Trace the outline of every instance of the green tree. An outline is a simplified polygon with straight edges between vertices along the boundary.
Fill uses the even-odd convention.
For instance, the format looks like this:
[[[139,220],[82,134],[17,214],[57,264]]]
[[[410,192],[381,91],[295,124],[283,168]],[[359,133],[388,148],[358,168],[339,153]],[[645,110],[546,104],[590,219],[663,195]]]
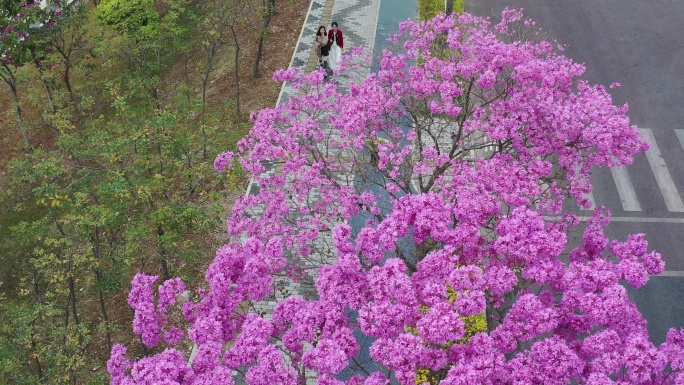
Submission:
[[[227,185],[242,185],[246,178],[240,169],[225,175],[216,173],[209,161],[221,149],[231,148],[245,132],[244,124],[225,125],[237,102],[232,98],[220,107],[204,108],[200,95],[192,96],[188,72],[184,84],[164,81],[172,67],[202,39],[197,26],[199,7],[186,0],[146,1],[121,2],[105,0],[95,10],[84,6],[63,9],[59,18],[51,19],[44,28],[32,30],[31,40],[37,48],[29,50],[23,65],[10,67],[19,83],[26,78],[26,111],[43,111],[43,120],[56,133],[54,142],[13,158],[4,166],[0,189],[0,299],[7,305],[0,308],[0,364],[0,383],[35,384],[70,384],[102,381],[102,366],[113,340],[121,338],[118,322],[128,323],[128,314],[115,308],[132,275],[142,269],[166,276],[181,276],[192,282],[198,260],[208,260],[217,247],[212,232],[217,228]],[[234,26],[246,22],[247,8],[239,8],[240,13],[228,13]],[[237,30],[224,29],[226,45],[237,39]],[[231,6],[244,5],[248,2],[231,2]]]
[[[40,62],[45,55],[46,48],[39,38],[41,29],[48,28],[60,14],[62,5],[67,0],[57,0],[52,7],[41,8],[38,0],[19,1],[15,0],[4,1],[0,9],[0,78],[10,88],[14,102],[15,112],[20,131],[27,149],[31,149],[31,143],[22,110],[18,92],[19,82],[17,74],[18,69],[27,63],[34,61]]]
[[[156,110],[160,110],[162,106],[160,91],[161,79],[170,66],[174,62],[173,58],[183,49],[187,50],[187,43],[190,33],[188,26],[194,18],[194,14],[190,11],[186,0],[170,0],[163,3],[167,11],[161,14],[156,10],[153,0],[104,0],[97,9],[97,16],[105,34],[98,48],[108,59],[105,65],[115,69],[124,66],[128,75],[118,79],[133,98],[150,101]]]
[[[111,346],[111,331],[117,328],[111,321],[108,297],[122,289],[131,275],[139,269],[153,270],[170,277],[180,275],[190,279],[189,272],[199,257],[212,255],[216,246],[206,236],[219,225],[220,205],[213,203],[219,201],[224,183],[231,182],[202,160],[201,134],[196,131],[190,112],[199,107],[179,94],[174,102],[149,121],[144,108],[136,109],[119,98],[115,104],[120,119],[102,120],[89,123],[83,131],[65,132],[56,141],[62,151],[48,153],[38,149],[25,158],[13,160],[8,167],[14,177],[3,195],[5,204],[19,210],[35,207],[38,215],[20,221],[11,227],[11,237],[21,242],[27,256],[20,264],[22,303],[41,309],[37,316],[21,319],[22,324],[13,326],[31,337],[23,344],[26,357],[34,357],[33,373],[50,373],[68,383],[83,377],[83,368],[97,365],[98,359],[84,348],[96,338],[106,342],[107,349]],[[212,144],[236,139],[224,139],[218,124],[210,124],[208,133]]]
[[[253,68],[253,75],[255,78],[260,76],[260,72],[259,68],[262,56],[264,39],[265,40],[270,22],[277,12],[276,4],[276,0],[262,0],[262,5],[261,5],[263,17],[263,21],[260,33],[257,42],[257,50]]]
[[[69,102],[78,110],[76,96],[72,82],[72,72],[86,45],[86,31],[85,26],[87,15],[87,9],[83,3],[77,2],[65,9],[59,19],[56,20],[51,28],[43,32],[44,43],[56,56],[55,64],[59,63],[62,70],[61,79],[68,93]]]
[[[206,93],[209,80],[219,48],[232,41],[234,49],[234,65],[233,69],[236,86],[235,100],[238,121],[241,115],[240,108],[240,82],[239,69],[240,47],[238,33],[238,26],[243,26],[247,24],[250,13],[249,2],[242,0],[229,0],[207,3],[203,9],[201,20],[201,33],[200,38],[205,60],[202,76],[202,113],[206,112]]]

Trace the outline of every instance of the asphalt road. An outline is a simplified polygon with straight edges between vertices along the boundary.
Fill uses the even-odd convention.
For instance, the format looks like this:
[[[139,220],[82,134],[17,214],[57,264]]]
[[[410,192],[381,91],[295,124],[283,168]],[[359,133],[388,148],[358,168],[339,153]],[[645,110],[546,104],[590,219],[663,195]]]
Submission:
[[[650,245],[662,254],[666,263],[666,277],[656,277],[642,290],[629,292],[649,322],[649,331],[654,342],[662,342],[669,326],[684,327],[684,202],[684,48],[684,1],[666,0],[466,0],[466,12],[482,16],[491,16],[495,22],[504,7],[519,7],[554,39],[567,46],[564,54],[578,62],[586,63],[586,79],[607,86],[616,81],[623,86],[610,90],[616,105],[628,103],[630,119],[651,142],[650,153],[637,155],[634,164],[621,171],[597,170],[592,175],[594,202],[612,209],[614,218],[606,233],[613,238],[623,239],[629,233],[644,232]]]

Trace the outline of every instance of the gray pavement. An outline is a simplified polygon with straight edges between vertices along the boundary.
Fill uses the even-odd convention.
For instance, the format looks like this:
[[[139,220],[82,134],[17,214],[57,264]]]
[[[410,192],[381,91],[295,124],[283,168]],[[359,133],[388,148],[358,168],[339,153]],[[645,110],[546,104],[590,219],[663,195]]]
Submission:
[[[315,32],[320,24],[329,28],[331,22],[336,21],[343,32],[345,52],[349,52],[354,46],[364,46],[368,52],[372,52],[375,44],[376,30],[380,6],[380,0],[313,0],[310,5],[309,11],[302,27],[302,31],[290,64],[290,68],[298,68],[305,72],[310,72],[316,68],[316,59],[312,47]],[[317,295],[314,285],[316,270],[312,267],[305,277],[297,282],[293,282],[286,278],[277,279],[274,294],[255,305],[255,310],[268,319],[277,303],[288,296],[295,295],[311,299]],[[314,254],[319,263],[331,263],[336,259],[329,233],[322,233],[314,245]],[[368,75],[369,70],[361,70],[352,75],[334,76],[339,91],[344,92],[348,87],[350,81],[354,80],[358,81]],[[292,87],[289,83],[284,83],[277,104],[281,104],[302,91]],[[261,175],[271,175],[283,172],[279,164],[266,164],[266,171]],[[260,190],[256,181],[251,180],[246,193],[255,195]],[[310,197],[315,201],[317,196]],[[318,193],[313,191],[313,196]]]
[[[328,29],[333,21],[337,22],[343,33],[345,52],[349,52],[354,46],[363,46],[371,52],[374,46],[376,28],[380,5],[380,0],[312,0],[309,11],[305,20],[299,40],[289,68],[299,68],[303,71],[310,72],[316,68],[313,50],[313,42],[315,33],[320,25],[325,25]],[[285,84],[282,89],[277,104],[281,103],[291,96],[296,95],[299,91]],[[350,79],[343,75],[337,82],[341,90],[345,89]],[[361,72],[354,79],[359,79],[368,75]]]
[[[329,28],[331,22],[336,21],[343,32],[345,51],[349,52],[354,46],[364,46],[370,54],[374,48],[381,0],[312,0],[308,13],[303,25],[298,42],[289,67],[298,68],[307,73],[317,68],[317,60],[312,47],[315,32],[320,24]],[[309,299],[318,297],[314,283],[317,276],[315,266],[324,263],[333,263],[336,259],[336,254],[332,247],[333,243],[329,233],[322,233],[314,243],[311,254],[313,262],[305,276],[295,282],[285,277],[276,278],[274,293],[258,303],[253,304],[254,310],[269,320],[276,304],[286,298],[293,295]],[[360,80],[368,75],[370,69],[358,71],[353,75],[334,76],[339,90],[343,92],[348,89],[350,80]],[[277,104],[283,103],[293,96],[298,95],[301,91],[292,87],[289,83],[283,83]],[[282,165],[268,163],[262,177],[282,172]],[[257,194],[259,190],[258,183],[252,179],[247,188],[246,195]],[[318,192],[313,190],[310,198],[315,202]],[[245,382],[240,378],[236,381],[236,385],[241,385]],[[368,343],[360,340],[366,351]],[[311,377],[310,382],[315,383],[315,379]]]
[[[607,86],[616,81],[623,86],[610,91],[617,105],[629,103],[631,121],[639,127],[652,146],[648,154],[638,154],[634,163],[623,170],[595,170],[592,176],[594,188],[593,198],[597,205],[604,205],[613,211],[614,218],[607,232],[610,237],[623,239],[629,233],[645,233],[651,247],[662,253],[666,263],[665,277],[655,277],[642,291],[630,290],[630,294],[649,321],[649,331],[655,342],[663,342],[668,326],[684,327],[684,243],[684,106],[684,38],[684,2],[664,0],[641,1],[637,0],[466,0],[466,11],[481,16],[496,16],[505,7],[519,7],[553,38],[567,46],[566,55],[587,65],[586,79]]]

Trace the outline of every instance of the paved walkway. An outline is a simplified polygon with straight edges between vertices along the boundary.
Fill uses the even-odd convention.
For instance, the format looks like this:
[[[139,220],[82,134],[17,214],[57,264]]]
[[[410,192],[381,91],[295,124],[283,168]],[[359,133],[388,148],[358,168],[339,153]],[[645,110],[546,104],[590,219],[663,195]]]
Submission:
[[[328,30],[333,21],[337,22],[343,33],[345,46],[345,52],[349,52],[353,47],[362,46],[372,51],[375,38],[380,0],[312,0],[306,19],[302,28],[296,49],[290,64],[290,68],[299,68],[307,72],[311,72],[317,68],[317,58],[312,48],[315,34],[319,26],[324,25]],[[298,91],[285,84],[282,89],[277,103],[279,104],[291,96],[296,95]],[[346,90],[347,83],[343,77],[339,80],[340,91]]]
[[[379,10],[381,0],[312,0],[307,16],[303,25],[297,45],[290,64],[291,68],[299,68],[306,72],[311,72],[317,68],[317,58],[312,48],[315,33],[320,25],[325,25],[328,29],[333,21],[337,22],[344,35],[345,51],[349,52],[353,47],[362,46],[372,52],[374,44]],[[309,298],[315,298],[317,294],[316,288],[312,285],[316,278],[315,270],[311,269],[305,278],[295,283],[285,278],[276,281],[276,294],[259,303],[255,304],[256,310],[266,318],[270,318],[275,305],[287,297],[293,295]],[[315,243],[312,252],[315,259],[325,263],[330,263],[336,261],[336,256],[329,233],[323,233]],[[282,87],[277,104],[280,104],[300,92],[286,83]],[[346,92],[350,79],[348,75],[335,76],[339,92]],[[262,176],[268,176],[282,172],[279,165],[268,164]],[[255,180],[251,180],[247,190],[247,194],[258,194],[259,188]],[[368,73],[359,72],[354,75],[354,80],[365,77]]]

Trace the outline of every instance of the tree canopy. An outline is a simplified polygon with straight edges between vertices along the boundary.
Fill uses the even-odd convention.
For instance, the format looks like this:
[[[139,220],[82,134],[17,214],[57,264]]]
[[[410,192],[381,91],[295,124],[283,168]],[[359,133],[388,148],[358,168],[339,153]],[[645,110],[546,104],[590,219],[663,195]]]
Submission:
[[[608,239],[604,233],[611,214],[598,207],[586,222],[579,219],[576,210],[589,208],[590,173],[593,168],[623,166],[648,147],[627,117],[627,106],[615,106],[605,88],[582,79],[586,68],[562,55],[556,43],[540,38],[540,31],[518,11],[508,9],[499,24],[467,14],[444,16],[420,23],[405,21],[391,41],[405,50],[383,52],[378,71],[343,92],[320,71],[306,75],[293,68],[278,72],[275,79],[301,87],[301,95],[253,115],[254,126],[237,153],[221,153],[214,166],[221,170],[238,160],[259,185],[259,193],[240,198],[227,225],[233,240],[220,249],[206,273],[207,286],[195,300],[183,303],[186,324],[170,322],[167,313],[185,287],[177,278],[164,282],[155,295],[157,276],[137,275],[128,300],[135,312],[134,329],[148,346],[168,346],[164,351],[135,361],[127,358],[125,346],[114,346],[108,365],[113,384],[232,384],[234,370],[251,385],[290,384],[403,384],[614,384],[673,384],[683,382],[684,332],[673,329],[659,348],[649,341],[644,319],[626,293],[623,283],[639,288],[665,268],[659,253],[649,250],[643,233],[620,240]],[[315,285],[316,295],[307,298],[277,291],[284,279]],[[358,48],[342,61],[341,72],[351,71],[366,62]],[[174,346],[186,336],[198,349],[192,358]],[[377,139],[377,162],[367,162],[366,139]],[[278,302],[271,314],[258,307],[266,298]],[[570,233],[581,232],[581,239],[573,243]],[[273,164],[277,172],[263,172]]]

